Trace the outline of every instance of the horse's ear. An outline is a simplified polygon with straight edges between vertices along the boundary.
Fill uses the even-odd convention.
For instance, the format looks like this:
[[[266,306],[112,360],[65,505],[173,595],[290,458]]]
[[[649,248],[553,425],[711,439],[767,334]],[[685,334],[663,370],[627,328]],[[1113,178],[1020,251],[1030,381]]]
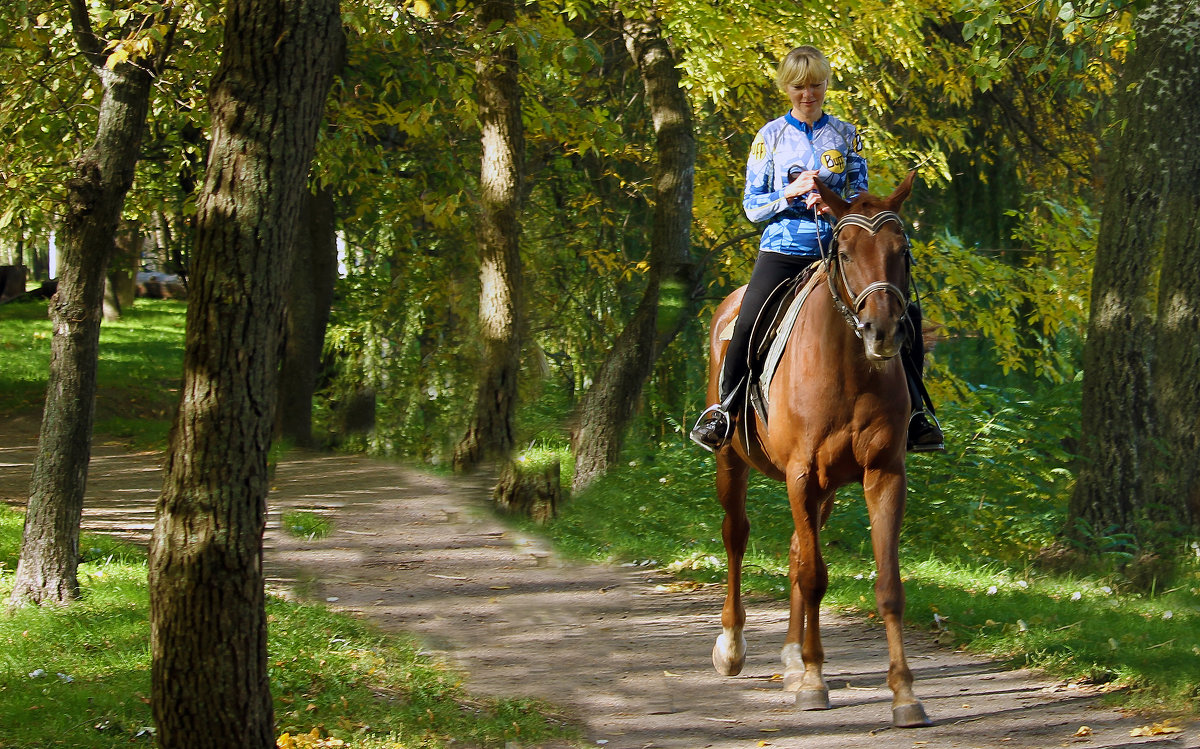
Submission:
[[[830,189],[819,179],[814,179],[814,183],[821,197],[822,202],[831,209],[836,220],[840,220],[844,214],[848,211],[850,204],[834,191]]]
[[[903,203],[910,195],[916,174],[915,170],[909,172],[900,184],[884,202],[888,204],[890,210],[894,211],[898,211]]]

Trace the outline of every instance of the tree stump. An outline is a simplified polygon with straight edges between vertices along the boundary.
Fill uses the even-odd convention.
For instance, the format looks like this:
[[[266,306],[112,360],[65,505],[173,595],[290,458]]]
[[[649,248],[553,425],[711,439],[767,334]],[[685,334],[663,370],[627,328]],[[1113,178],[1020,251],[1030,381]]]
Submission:
[[[493,500],[497,509],[505,514],[526,516],[542,526],[556,516],[558,504],[562,501],[562,489],[560,479],[560,464],[557,459],[547,463],[529,464],[510,460],[502,469],[497,483],[493,491]]]

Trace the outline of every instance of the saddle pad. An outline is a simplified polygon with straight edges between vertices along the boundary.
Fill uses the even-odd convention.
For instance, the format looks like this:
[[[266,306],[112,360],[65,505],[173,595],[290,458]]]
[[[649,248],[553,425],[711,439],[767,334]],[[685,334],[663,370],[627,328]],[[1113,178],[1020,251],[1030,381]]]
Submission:
[[[735,315],[726,326],[722,329],[718,335],[718,340],[724,341],[728,341],[732,340],[734,330],[739,316]]]

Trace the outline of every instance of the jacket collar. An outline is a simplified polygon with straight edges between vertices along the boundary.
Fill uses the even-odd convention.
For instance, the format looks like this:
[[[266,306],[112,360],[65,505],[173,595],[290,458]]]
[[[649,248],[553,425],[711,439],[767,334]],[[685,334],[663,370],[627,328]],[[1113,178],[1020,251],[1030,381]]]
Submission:
[[[785,120],[791,125],[797,128],[807,134],[811,134],[825,125],[829,118],[828,113],[824,113],[811,128],[807,123],[799,120],[792,115],[791,111],[787,111],[784,116]]]

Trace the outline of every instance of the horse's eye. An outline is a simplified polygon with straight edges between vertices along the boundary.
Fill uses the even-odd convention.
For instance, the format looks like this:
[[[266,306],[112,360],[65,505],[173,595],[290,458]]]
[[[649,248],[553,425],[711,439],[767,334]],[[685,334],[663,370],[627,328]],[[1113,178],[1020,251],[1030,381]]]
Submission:
[[[847,252],[843,251],[839,251],[838,255],[841,262],[848,263],[852,262],[852,258]]]

